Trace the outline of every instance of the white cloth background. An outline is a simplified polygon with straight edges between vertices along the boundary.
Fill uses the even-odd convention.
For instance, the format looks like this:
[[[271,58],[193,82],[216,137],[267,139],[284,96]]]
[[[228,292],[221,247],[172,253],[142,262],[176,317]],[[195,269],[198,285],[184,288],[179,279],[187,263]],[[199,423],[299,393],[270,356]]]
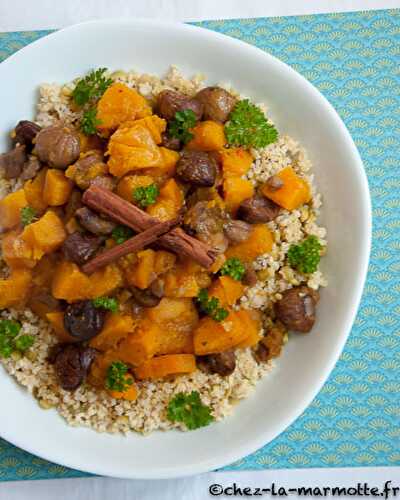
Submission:
[[[183,21],[229,18],[241,18],[307,14],[374,9],[400,8],[400,0],[69,0],[65,1],[49,0],[0,0],[0,32],[58,28],[90,19],[113,17],[147,17]],[[0,500],[140,500],[198,500],[210,498],[208,487],[215,483],[227,486],[235,482],[240,486],[267,487],[273,482],[287,488],[302,486],[348,486],[361,482],[369,482],[370,486],[382,487],[385,481],[391,480],[400,485],[400,468],[363,468],[359,469],[316,469],[221,473],[212,473],[180,480],[158,481],[134,481],[100,478],[0,483]]]

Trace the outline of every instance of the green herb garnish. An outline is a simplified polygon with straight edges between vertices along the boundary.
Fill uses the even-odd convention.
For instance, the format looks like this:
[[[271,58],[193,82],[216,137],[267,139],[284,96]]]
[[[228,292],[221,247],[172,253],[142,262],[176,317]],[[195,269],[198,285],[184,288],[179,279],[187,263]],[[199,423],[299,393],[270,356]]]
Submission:
[[[97,126],[103,123],[97,117],[97,111],[95,107],[90,108],[84,112],[80,125],[82,132],[86,135],[92,135],[97,133]]]
[[[258,148],[264,147],[276,141],[278,136],[278,132],[274,126],[270,124],[261,109],[254,105],[247,99],[238,102],[229,116],[229,120],[225,125],[225,133],[229,144],[236,146],[242,146]]]
[[[133,197],[136,203],[142,208],[146,208],[146,207],[155,203],[157,198],[159,195],[159,187],[154,183],[147,186],[143,186],[135,188],[133,192]]]
[[[169,122],[168,132],[169,136],[181,140],[185,144],[189,142],[194,136],[189,130],[194,127],[196,123],[196,114],[191,109],[186,109],[175,113],[175,118]]]
[[[221,268],[220,273],[222,275],[227,275],[238,281],[242,279],[246,271],[245,267],[241,261],[237,258],[233,257],[228,259]]]
[[[109,310],[114,313],[116,313],[117,312],[119,307],[118,302],[116,298],[106,297],[98,297],[92,300],[94,307]]]
[[[32,223],[36,220],[37,220],[37,215],[36,210],[29,206],[26,206],[20,209],[20,217],[22,226],[26,226]]]
[[[301,244],[292,244],[288,251],[288,260],[290,265],[302,273],[307,274],[313,273],[317,270],[320,259],[321,245],[317,237],[312,235],[305,239]]]
[[[113,391],[124,392],[133,382],[132,377],[127,377],[128,369],[127,365],[124,363],[119,361],[115,361],[109,366],[107,371],[105,385],[107,389]]]
[[[202,403],[199,392],[197,391],[193,391],[190,393],[184,393],[182,392],[175,395],[170,401],[167,408],[167,418],[172,422],[183,422],[190,431],[208,425],[215,420],[213,416],[212,416],[210,407]]]
[[[72,93],[72,98],[77,105],[82,106],[90,101],[99,99],[113,82],[112,78],[106,78],[104,74],[107,70],[106,68],[101,68],[92,71],[86,76],[78,81]]]
[[[34,341],[34,335],[19,335],[21,330],[21,324],[18,322],[10,320],[0,320],[0,357],[6,358],[10,357],[13,352],[19,352],[23,353],[33,345]]]
[[[122,225],[118,225],[112,232],[112,236],[116,243],[119,244],[123,243],[127,240],[133,236],[133,231],[129,227]]]
[[[209,298],[207,289],[201,289],[197,297],[197,300],[200,306],[201,310],[213,319],[218,322],[220,322],[227,318],[229,314],[228,310],[223,308],[219,307],[219,300],[217,297],[213,297]]]

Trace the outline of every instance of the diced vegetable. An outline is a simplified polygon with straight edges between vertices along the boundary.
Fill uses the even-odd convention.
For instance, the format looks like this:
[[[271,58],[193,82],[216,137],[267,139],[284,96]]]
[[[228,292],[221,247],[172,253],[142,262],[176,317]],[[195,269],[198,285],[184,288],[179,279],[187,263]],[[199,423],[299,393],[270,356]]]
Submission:
[[[134,382],[132,375],[126,373],[125,378],[125,382],[127,386],[123,391],[113,390],[109,391],[111,396],[116,399],[121,399],[129,401],[134,401],[137,399],[139,392],[137,385]],[[129,382],[132,381],[132,383]]]
[[[138,379],[157,379],[172,375],[191,373],[196,370],[195,356],[191,354],[171,354],[169,355],[159,356],[151,359],[145,362],[134,369],[135,374]]]
[[[66,237],[66,232],[63,224],[60,219],[53,211],[49,210],[36,222],[26,226],[22,234],[22,238],[32,250],[32,258],[38,260],[45,254],[53,252],[61,246]]]
[[[21,189],[9,194],[0,200],[0,229],[5,230],[12,228],[20,224],[21,220],[21,209],[27,206],[28,202],[25,195],[24,189]]]
[[[240,177],[235,176],[231,176],[224,179],[223,185],[224,195],[224,199],[227,209],[234,215],[235,215],[239,206],[245,199],[250,198],[254,195],[254,188],[252,183],[248,180]]]
[[[94,298],[108,296],[117,288],[123,285],[123,279],[122,274],[119,268],[114,264],[110,264],[93,273],[89,277],[90,287],[89,296],[86,298]]]
[[[52,312],[48,312],[46,315],[46,319],[48,320],[60,342],[64,342],[68,343],[73,342],[78,342],[79,339],[70,335],[65,328],[64,323],[64,312],[60,311],[56,311]]]
[[[157,324],[148,320],[147,318],[144,318],[138,323],[137,327],[133,333],[129,333],[125,340],[119,343],[118,347],[115,351],[121,360],[134,366],[137,366],[154,356],[157,349],[157,340],[161,333]]]
[[[230,306],[235,304],[239,298],[243,295],[245,287],[238,281],[235,280],[228,276],[220,276],[211,286],[208,291],[209,296],[218,298],[221,305],[224,306]]]
[[[27,299],[31,287],[32,279],[32,274],[30,270],[24,269],[14,269],[9,278],[4,279],[0,279],[0,309],[4,309],[13,306],[22,307]]]
[[[200,122],[191,130],[194,136],[192,140],[187,145],[188,149],[203,151],[218,151],[222,149],[226,143],[226,139],[223,125],[213,121],[209,120]]]
[[[73,182],[66,177],[63,171],[56,169],[48,169],[46,174],[43,191],[43,196],[44,200],[48,205],[53,206],[59,206],[65,204],[68,200],[70,196],[73,186]]]
[[[11,269],[22,267],[32,268],[36,265],[37,261],[32,258],[32,250],[30,246],[22,237],[21,233],[18,231],[10,231],[4,235],[1,241],[2,256],[4,260]]]
[[[151,185],[154,181],[153,177],[146,175],[129,175],[122,178],[119,182],[117,186],[116,193],[123,198],[129,202],[133,202],[133,193],[137,188],[141,187],[145,187]]]
[[[66,300],[68,302],[72,302],[87,299],[90,294],[91,283],[88,276],[83,273],[76,264],[69,261],[62,261],[55,270],[52,286],[52,293],[55,298]]]
[[[237,313],[243,325],[245,325],[248,334],[246,338],[235,347],[240,348],[254,347],[260,340],[261,328],[261,315],[259,311],[255,310],[248,310],[240,309]]]
[[[28,205],[35,209],[37,213],[43,213],[46,209],[48,205],[44,198],[43,194],[46,176],[47,174],[47,169],[43,168],[36,176],[35,178],[26,182],[23,187]]]
[[[174,179],[169,179],[161,188],[156,202],[148,207],[146,211],[150,215],[162,221],[173,219],[178,215],[182,207],[184,198],[182,191]]]
[[[133,333],[137,324],[137,323],[131,315],[125,314],[110,314],[107,318],[100,334],[93,338],[90,342],[90,346],[101,351],[106,351],[110,349],[116,349],[119,343],[123,340],[127,338],[128,334]]]
[[[220,159],[221,159],[223,174],[225,178],[230,177],[240,177],[247,174],[253,161],[253,157],[249,152],[242,148],[231,148],[227,149],[224,149],[219,152]]]
[[[248,262],[252,261],[259,256],[263,254],[271,251],[273,243],[273,238],[272,234],[265,224],[255,224],[249,238],[245,241],[229,247],[225,253],[227,258],[235,257],[244,262]]]
[[[293,210],[305,203],[309,202],[311,198],[311,193],[310,188],[307,182],[296,174],[292,167],[288,166],[276,174],[275,174],[283,183],[282,187],[276,190],[272,189],[266,183],[262,188],[262,193],[280,206],[288,210]]]
[[[138,252],[137,257],[137,263],[136,265],[129,274],[128,279],[129,279],[129,283],[141,289],[146,289],[156,277],[155,270],[155,258],[156,252],[151,249],[148,249]]]

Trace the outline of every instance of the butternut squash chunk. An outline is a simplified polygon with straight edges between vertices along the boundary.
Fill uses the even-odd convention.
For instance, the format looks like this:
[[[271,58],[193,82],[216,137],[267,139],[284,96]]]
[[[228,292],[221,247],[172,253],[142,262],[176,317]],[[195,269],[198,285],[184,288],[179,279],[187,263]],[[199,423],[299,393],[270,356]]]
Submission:
[[[68,302],[72,302],[87,299],[91,294],[91,284],[88,276],[81,272],[79,268],[76,264],[69,261],[62,261],[55,270],[52,286],[52,293],[55,298],[65,300]]]
[[[296,174],[292,167],[288,166],[275,175],[282,180],[283,186],[276,190],[272,190],[266,183],[262,188],[262,193],[277,204],[290,211],[295,209],[305,203],[309,202],[311,198],[311,191],[307,182]]]
[[[246,339],[248,332],[240,317],[237,312],[230,311],[229,316],[223,322],[217,322],[207,316],[201,319],[194,331],[194,352],[198,355],[203,355],[222,352],[233,348]]]
[[[63,171],[56,169],[49,169],[46,174],[43,191],[43,196],[45,203],[51,206],[60,206],[66,203],[70,196],[73,186],[73,182],[67,178]]]
[[[89,276],[90,288],[89,294],[88,298],[93,298],[110,295],[115,289],[120,287],[123,283],[123,278],[120,269],[114,264],[110,264],[95,272]]]
[[[103,351],[111,349],[116,349],[119,343],[126,338],[129,334],[134,332],[137,323],[131,315],[125,314],[112,314],[107,317],[103,328],[99,335],[93,338],[90,342],[90,346],[98,350]]]
[[[226,207],[231,214],[235,215],[240,205],[245,199],[250,198],[254,195],[254,188],[252,183],[248,180],[235,176],[230,176],[224,179],[223,185],[224,195],[224,199]]]
[[[169,179],[161,188],[156,203],[147,207],[147,213],[161,221],[169,220],[177,217],[182,207],[184,198],[182,191],[174,179]]]
[[[255,224],[248,239],[238,244],[229,247],[225,253],[227,258],[236,257],[246,262],[250,262],[260,255],[271,251],[273,243],[273,235],[265,224]]]
[[[149,286],[156,277],[155,268],[155,258],[156,252],[151,249],[147,249],[137,253],[137,257],[138,261],[135,267],[130,274],[130,283],[139,288],[142,289],[148,288]]]
[[[32,250],[30,246],[22,237],[21,233],[18,231],[10,231],[4,235],[1,241],[2,256],[4,260],[11,269],[23,267],[33,268],[37,262],[32,257]]]
[[[102,122],[98,125],[98,129],[106,135],[112,130],[116,129],[119,125],[129,120],[135,120],[152,114],[151,108],[144,97],[143,97],[135,90],[121,83],[115,83],[108,88],[99,101],[97,107],[97,118]]]
[[[139,187],[145,187],[150,185],[154,183],[154,179],[150,176],[146,175],[129,175],[122,178],[119,182],[117,186],[116,193],[123,198],[129,202],[133,202],[134,200],[133,194],[135,189]]]
[[[45,254],[50,253],[58,249],[64,241],[66,237],[66,232],[63,224],[60,219],[53,211],[49,210],[36,222],[33,223],[26,226],[22,234],[22,239],[32,248],[32,258],[38,260]]]
[[[253,310],[238,310],[237,313],[243,325],[246,329],[249,335],[241,342],[235,347],[239,348],[243,348],[252,347],[256,345],[260,340],[261,328],[261,315],[259,311]]]
[[[176,260],[176,255],[167,251],[161,250],[156,252],[154,266],[154,271],[157,276],[163,274],[173,268],[175,264]]]
[[[217,297],[223,306],[230,306],[235,304],[239,298],[243,295],[245,286],[239,281],[235,280],[228,276],[220,276],[211,286],[209,289],[209,296]]]
[[[28,204],[25,194],[24,189],[21,189],[9,194],[0,200],[0,229],[4,231],[5,230],[10,229],[20,224],[21,220],[21,209],[27,206]]]
[[[135,330],[134,333],[129,333],[126,339],[122,340],[114,352],[115,352],[119,359],[134,366],[138,366],[154,355],[157,349],[157,337],[159,337],[161,333],[158,325],[145,318],[140,321]]]
[[[35,210],[39,214],[43,213],[46,209],[48,205],[44,198],[43,194],[47,170],[46,168],[43,168],[36,176],[34,179],[27,181],[24,185],[24,190],[27,202],[27,204]]]
[[[135,374],[138,379],[157,379],[172,375],[191,373],[196,370],[196,366],[195,357],[191,354],[172,354],[170,355],[159,356],[149,360],[134,369]]]
[[[201,288],[207,288],[211,281],[207,271],[191,259],[182,259],[179,263],[164,276],[164,293],[166,297],[176,298],[193,297],[197,296]]]
[[[231,148],[227,149],[224,149],[219,152],[219,155],[222,165],[223,174],[225,178],[230,177],[240,177],[247,174],[253,161],[252,155],[247,151],[242,148]]]
[[[222,124],[209,120],[199,122],[191,131],[195,137],[187,144],[187,148],[192,150],[209,151],[217,151],[222,149],[226,143],[226,139],[224,131],[224,127]]]
[[[65,342],[69,343],[74,342],[78,342],[80,340],[70,335],[65,328],[64,323],[64,314],[61,310],[56,312],[50,312],[46,314],[46,318],[52,327],[56,335],[60,342]]]
[[[32,274],[30,270],[21,268],[13,270],[9,278],[4,279],[0,279],[0,309],[11,307],[16,307],[20,308],[24,306],[29,294],[31,286]]]

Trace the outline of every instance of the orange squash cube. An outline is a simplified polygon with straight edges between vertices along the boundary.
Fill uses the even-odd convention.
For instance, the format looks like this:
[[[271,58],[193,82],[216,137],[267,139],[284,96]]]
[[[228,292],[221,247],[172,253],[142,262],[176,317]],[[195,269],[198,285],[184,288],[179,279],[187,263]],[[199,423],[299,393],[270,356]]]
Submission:
[[[192,140],[187,144],[187,148],[192,150],[209,151],[218,151],[222,149],[226,143],[226,139],[224,131],[224,126],[220,123],[209,120],[198,122],[198,124],[191,130],[194,136]]]
[[[32,257],[32,249],[22,237],[18,231],[10,231],[4,235],[1,241],[2,256],[4,260],[11,269],[21,267],[33,268],[37,262]]]
[[[89,276],[90,288],[89,294],[87,298],[93,298],[110,295],[116,288],[120,287],[123,283],[123,279],[122,274],[119,268],[114,264],[110,264],[106,266],[93,273]]]
[[[134,202],[134,198],[133,194],[135,189],[139,187],[145,187],[150,185],[154,183],[153,177],[146,175],[127,175],[120,180],[117,186],[116,193],[121,197],[130,202]]]
[[[70,196],[73,186],[73,182],[66,177],[63,171],[56,169],[48,169],[46,174],[43,191],[43,196],[45,203],[51,206],[60,206],[65,204],[68,200]]]
[[[121,360],[134,366],[138,366],[154,355],[157,349],[157,339],[161,334],[160,330],[157,324],[145,318],[143,318],[138,324],[134,332],[129,334],[118,346],[118,348],[114,351],[119,358]]]
[[[160,250],[156,252],[154,264],[154,270],[157,276],[163,274],[173,268],[175,264],[176,260],[176,255],[164,250]]]
[[[32,278],[32,274],[30,270],[20,268],[13,270],[10,277],[5,279],[0,279],[0,309],[11,307],[23,307],[28,297],[31,286]]]
[[[288,166],[275,175],[282,180],[283,186],[276,190],[271,189],[266,183],[262,188],[262,193],[277,204],[290,211],[295,209],[305,203],[308,203],[311,199],[311,191],[309,185],[306,180],[303,179],[296,174],[292,167]]]
[[[131,315],[125,314],[112,313],[107,316],[103,329],[99,334],[90,341],[90,346],[98,350],[103,351],[111,349],[116,349],[119,343],[126,338],[128,334],[133,333],[136,327],[137,323]]]
[[[226,306],[230,306],[235,304],[239,298],[243,295],[245,286],[239,281],[235,280],[228,276],[220,276],[211,286],[208,291],[210,297],[214,297],[218,298],[221,305]]]
[[[66,237],[66,232],[63,224],[60,219],[53,211],[49,210],[36,222],[33,223],[26,226],[22,234],[22,238],[32,249],[32,258],[38,260],[45,254],[53,252],[62,245]]]
[[[77,265],[69,261],[62,261],[58,266],[55,271],[52,283],[52,293],[55,298],[66,300],[67,302],[71,302],[88,299],[91,294],[91,285],[89,277],[81,271]]]
[[[223,174],[225,178],[230,177],[240,177],[246,174],[250,168],[253,161],[252,155],[247,151],[242,148],[230,148],[228,149],[224,149],[219,152],[219,155],[222,165]]]
[[[223,185],[224,195],[224,200],[227,208],[232,214],[236,214],[236,212],[240,205],[245,199],[250,198],[254,195],[254,189],[253,185],[249,180],[243,179],[240,177],[230,176],[224,179]]]
[[[149,286],[156,277],[155,268],[155,258],[156,252],[151,249],[147,249],[137,253],[137,257],[138,261],[135,267],[129,274],[129,282],[140,289],[144,289],[149,287]]]
[[[147,207],[147,213],[161,221],[169,220],[177,217],[182,207],[184,198],[182,191],[174,179],[168,179],[161,188],[156,203]]]
[[[172,354],[170,355],[158,356],[147,361],[134,369],[135,374],[138,379],[157,379],[172,375],[185,374],[194,372],[196,369],[196,365],[195,356],[191,354]]]
[[[251,262],[257,257],[263,254],[271,251],[273,243],[273,235],[265,224],[255,224],[249,238],[243,242],[230,246],[225,253],[227,258],[236,257],[245,262]]]
[[[27,202],[27,204],[35,210],[39,214],[43,213],[46,209],[48,205],[44,198],[43,194],[47,170],[46,168],[43,168],[36,176],[34,179],[27,181],[24,185],[24,190]]]
[[[64,313],[61,311],[56,311],[54,312],[50,312],[46,314],[46,318],[52,327],[56,335],[60,342],[68,342],[66,343],[74,342],[78,342],[79,340],[69,334],[65,328],[64,323]]]
[[[242,323],[245,327],[248,333],[246,339],[239,343],[236,347],[241,348],[253,347],[260,341],[261,327],[261,313],[256,310],[242,310],[237,311],[238,316]]]
[[[0,229],[4,231],[5,230],[10,229],[20,224],[21,218],[21,209],[27,206],[28,204],[25,194],[24,189],[21,189],[9,194],[0,200]]]
[[[106,91],[100,99],[97,106],[97,119],[101,121],[97,128],[102,132],[106,134],[115,129],[121,124],[129,120],[135,120],[152,114],[151,108],[144,97],[140,95],[137,91],[121,83],[113,83]]]

